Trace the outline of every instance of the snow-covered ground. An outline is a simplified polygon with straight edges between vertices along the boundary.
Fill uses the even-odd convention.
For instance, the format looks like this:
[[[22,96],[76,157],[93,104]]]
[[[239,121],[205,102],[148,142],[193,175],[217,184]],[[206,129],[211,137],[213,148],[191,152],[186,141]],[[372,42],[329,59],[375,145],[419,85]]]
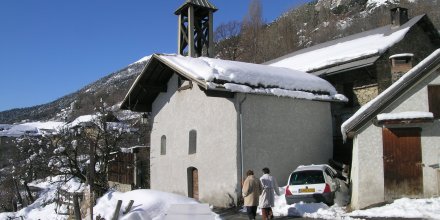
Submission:
[[[57,196],[57,191],[59,188],[67,191],[68,192],[81,192],[85,189],[85,185],[80,183],[77,179],[71,179],[65,183],[62,176],[57,176],[55,177],[49,178],[42,180],[35,181],[29,184],[29,186],[37,187],[41,189],[38,196],[34,203],[16,212],[10,212],[0,213],[0,220],[6,220],[23,217],[23,219],[30,220],[62,220],[67,219],[67,216],[59,215],[55,212],[55,208],[60,212],[66,212],[66,207],[57,207],[55,200]]]
[[[363,210],[359,210],[348,213],[346,207],[338,204],[345,200],[345,195],[336,195],[336,204],[330,207],[323,203],[299,203],[291,205],[287,205],[283,194],[285,189],[284,187],[280,187],[281,196],[275,196],[275,206],[273,210],[275,216],[300,216],[309,218],[330,219],[342,219],[346,220],[351,219],[359,219],[376,217],[391,218],[410,218],[433,219],[440,219],[440,198],[418,199],[410,199],[406,198],[395,200],[394,203],[380,207]],[[260,208],[257,213],[261,214]]]
[[[283,195],[276,197],[274,212],[274,216],[300,216],[309,218],[330,219],[359,219],[373,217],[379,217],[436,219],[440,219],[440,198],[418,199],[411,199],[405,198],[397,200],[394,203],[380,207],[364,210],[360,210],[352,212],[347,212],[345,207],[336,204],[330,207],[322,203],[310,203],[312,204],[300,203],[291,205],[287,205]],[[118,200],[123,200],[122,204],[121,211],[119,216],[121,220],[163,220],[170,206],[176,204],[199,204],[196,200],[180,195],[151,190],[135,190],[130,192],[124,193],[113,191],[108,192],[98,200],[97,204],[94,208],[94,214],[110,220],[113,215]],[[40,219],[51,220],[64,220],[68,217],[64,215],[57,215],[55,212],[56,205],[55,201],[56,195],[56,190],[60,187],[70,192],[80,192],[84,190],[86,186],[73,179],[64,184],[60,184],[61,177],[55,177],[48,179],[33,182],[29,185],[41,188],[39,198],[32,204],[14,213],[0,213],[0,220],[7,220],[11,217],[22,217],[28,220]],[[125,215],[121,214],[126,208],[130,200],[135,200],[131,210]],[[221,217],[212,212],[213,217],[217,220],[221,219]],[[284,188],[280,188],[281,192],[284,192]]]
[[[94,208],[94,215],[99,215],[106,219],[112,219],[118,200],[122,200],[122,204],[118,219],[123,220],[160,220],[165,218],[165,216],[172,204],[199,204],[199,202],[191,198],[171,193],[162,192],[153,190],[134,190],[126,193],[116,192],[109,192],[99,199],[96,206]],[[123,212],[128,205],[130,200],[134,200],[133,207],[127,214],[123,215]],[[212,212],[212,217],[220,219],[218,215]]]

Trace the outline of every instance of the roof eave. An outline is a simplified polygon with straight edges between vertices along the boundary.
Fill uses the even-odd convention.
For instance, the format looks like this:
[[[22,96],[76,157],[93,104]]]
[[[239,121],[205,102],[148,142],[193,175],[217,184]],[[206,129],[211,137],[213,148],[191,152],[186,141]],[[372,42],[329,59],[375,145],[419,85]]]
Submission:
[[[218,9],[211,3],[207,1],[201,4],[203,4],[203,5],[192,3],[194,2],[188,1],[184,3],[173,13],[176,15],[180,15],[182,10],[183,10],[190,5],[198,7],[207,9],[213,12],[216,12]]]
[[[130,96],[133,91],[135,87],[139,82],[143,75],[144,75],[147,68],[150,64],[151,63],[153,58],[157,57],[156,54],[153,54],[144,67],[138,77],[137,77],[128,91],[121,104],[120,107],[121,110],[129,110],[133,111],[132,107],[131,109],[130,106]]]
[[[164,65],[169,68],[176,73],[192,81],[198,83],[196,84],[206,90],[208,86],[205,81],[195,78],[190,74],[179,68],[172,63],[171,63],[164,59],[160,57],[166,55],[154,54],[153,55],[145,66],[141,73],[136,79],[130,88],[121,104],[120,109],[125,110],[130,110],[136,112],[151,112],[152,108],[152,103],[144,104],[139,104],[139,97],[134,97],[134,91],[137,87],[141,87],[141,80],[146,73],[147,69],[149,68],[150,64],[156,61]]]

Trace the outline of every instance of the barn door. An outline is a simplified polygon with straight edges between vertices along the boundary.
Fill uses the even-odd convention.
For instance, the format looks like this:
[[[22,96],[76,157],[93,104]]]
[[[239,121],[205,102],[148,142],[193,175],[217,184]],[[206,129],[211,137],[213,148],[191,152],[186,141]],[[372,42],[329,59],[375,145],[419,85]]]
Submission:
[[[385,192],[385,200],[389,201],[397,198],[406,197],[416,197],[423,194],[422,157],[421,152],[420,128],[415,128],[393,129],[383,128],[383,154],[384,170]]]
[[[188,196],[197,200],[199,200],[199,188],[198,173],[198,169],[193,167],[189,167],[191,168],[188,168]]]
[[[197,169],[193,169],[192,175],[193,183],[193,194],[192,198],[196,199],[197,201],[199,198],[199,188],[198,175],[198,171]]]

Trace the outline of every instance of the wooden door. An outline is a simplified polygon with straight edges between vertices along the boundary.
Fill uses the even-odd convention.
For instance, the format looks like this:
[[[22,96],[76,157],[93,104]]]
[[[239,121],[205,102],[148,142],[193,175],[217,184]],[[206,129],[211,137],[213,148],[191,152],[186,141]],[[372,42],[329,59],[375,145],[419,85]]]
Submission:
[[[199,187],[198,172],[197,168],[191,167],[190,166],[187,170],[188,178],[188,197],[193,198],[197,200],[199,200]]]
[[[192,174],[192,183],[193,183],[192,187],[193,191],[192,189],[193,194],[192,198],[197,199],[195,200],[199,200],[199,188],[198,175],[198,171],[197,169],[193,169]]]
[[[420,137],[421,129],[417,128],[389,129],[385,128],[383,130],[383,153],[384,171],[385,193],[385,201],[393,200],[397,198],[408,197],[417,197],[423,194],[423,181],[422,166],[421,143]]]

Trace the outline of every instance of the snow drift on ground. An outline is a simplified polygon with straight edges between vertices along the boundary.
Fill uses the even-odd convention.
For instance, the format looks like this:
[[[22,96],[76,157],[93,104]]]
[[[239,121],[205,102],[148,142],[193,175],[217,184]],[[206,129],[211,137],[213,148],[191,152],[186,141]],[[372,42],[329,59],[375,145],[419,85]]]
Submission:
[[[275,206],[273,210],[275,216],[294,216],[307,218],[330,219],[342,219],[346,220],[378,217],[385,218],[410,218],[433,219],[440,219],[440,198],[420,199],[411,199],[405,198],[394,201],[394,203],[380,207],[363,210],[358,210],[353,212],[347,213],[345,206],[349,200],[348,193],[348,188],[341,184],[342,191],[336,193],[335,205],[330,207],[323,203],[298,203],[290,205],[287,205],[284,197],[285,187],[280,187],[281,196],[275,196]],[[258,214],[261,215],[261,209],[258,209]],[[244,208],[240,211],[245,212]]]
[[[347,214],[354,217],[358,216],[361,217],[369,216],[389,218],[393,217],[396,218],[411,218],[434,219],[440,219],[440,198],[422,199],[414,199],[404,198],[396,200],[391,204],[381,207],[373,208],[365,210],[360,210]]]
[[[397,200],[394,203],[380,207],[347,213],[345,207],[336,204],[330,207],[322,203],[299,203],[291,205],[287,205],[284,198],[284,187],[280,187],[280,191],[283,194],[275,197],[274,216],[299,216],[308,218],[331,219],[354,219],[378,217],[385,218],[410,218],[433,219],[440,219],[440,198],[420,199],[411,199],[405,198]],[[162,220],[171,204],[197,204],[198,202],[191,198],[174,194],[151,190],[136,190],[125,193],[111,191],[99,199],[97,204],[94,208],[94,213],[109,220],[112,217],[118,200],[123,200],[121,212],[125,210],[130,200],[135,201],[130,212],[125,215],[119,214],[120,220]],[[63,179],[59,176],[33,182],[30,186],[41,188],[38,199],[32,204],[14,213],[0,213],[0,220],[8,220],[9,217],[13,218],[22,216],[24,219],[31,220],[43,219],[48,220],[64,220],[68,217],[64,215],[57,215],[55,212],[56,205],[55,200],[56,194],[56,190],[60,187],[70,192],[81,192],[85,189],[85,185],[74,179],[65,183],[57,182]],[[337,195],[337,201],[343,201],[345,195]],[[216,220],[221,220],[219,216],[214,213]],[[259,213],[261,216],[261,209]]]
[[[29,186],[37,187],[42,190],[38,193],[38,199],[36,199],[34,203],[16,212],[0,213],[0,220],[7,220],[10,218],[18,218],[22,217],[27,220],[63,220],[68,218],[64,215],[58,215],[55,211],[57,208],[55,201],[57,193],[57,189],[60,188],[69,192],[81,192],[85,189],[85,185],[80,183],[77,179],[73,178],[65,182],[62,176],[58,176],[36,181],[29,184]],[[66,207],[64,206],[62,207],[58,207],[59,212],[66,212]]]
[[[197,200],[180,195],[158,191],[141,189],[142,190],[136,190],[124,193],[113,191],[108,192],[98,200],[97,204],[94,208],[94,214],[102,217],[106,219],[112,219],[118,200],[122,200],[122,205],[118,220],[157,220],[164,219],[166,213],[172,204],[198,204]],[[134,200],[133,208],[127,214],[123,215],[123,212],[128,205],[130,200]],[[213,216],[217,216],[216,219],[221,219],[213,212]]]

